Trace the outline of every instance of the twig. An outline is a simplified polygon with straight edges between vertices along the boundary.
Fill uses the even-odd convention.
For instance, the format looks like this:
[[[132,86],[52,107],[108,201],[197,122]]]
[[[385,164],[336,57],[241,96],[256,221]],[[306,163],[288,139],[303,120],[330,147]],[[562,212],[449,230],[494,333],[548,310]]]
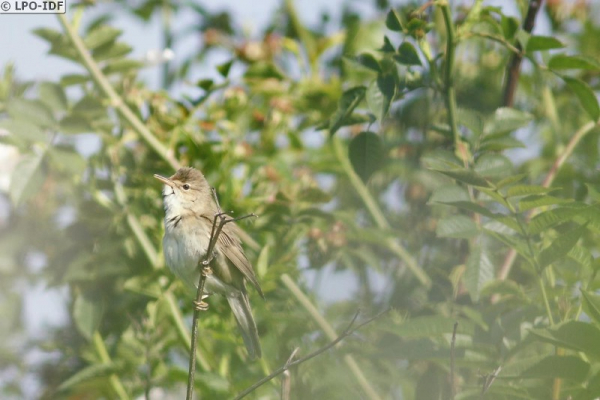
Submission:
[[[286,368],[282,374],[283,375],[281,389],[281,400],[289,400],[291,393],[291,375],[289,371],[289,366],[292,361],[296,355],[300,348],[296,347],[291,354],[286,363],[284,367]]]
[[[358,316],[359,312],[356,313],[346,329],[334,340],[322,347],[304,357],[303,357],[292,362],[287,362],[281,367],[269,375],[263,378],[236,396],[234,400],[238,400],[243,398],[264,384],[290,368],[305,362],[323,353],[333,347],[345,338],[366,325],[379,318],[390,310],[385,310],[372,317],[358,325],[353,327]]]
[[[572,137],[562,153],[557,157],[542,184],[543,187],[547,188],[551,186],[559,170],[569,157],[570,157],[578,143],[582,140],[585,135],[598,125],[596,122],[589,122],[581,127]],[[508,276],[516,258],[516,252],[512,247],[506,255],[504,261],[499,270],[497,277],[500,280],[505,280]],[[525,221],[529,221],[533,214],[533,210],[530,210],[525,217]],[[497,298],[493,298],[492,302],[497,301]]]
[[[454,322],[453,331],[451,341],[450,364],[450,378],[451,396],[451,400],[454,400],[456,394],[455,375],[455,345],[458,322]]]
[[[483,399],[483,397],[489,389],[492,384],[499,374],[502,368],[501,366],[497,366],[499,367],[491,373],[487,375],[483,376],[483,382],[481,394],[481,398]]]
[[[93,58],[80,37],[64,15],[58,14],[58,19],[77,52],[84,66],[88,71],[94,81],[113,106],[153,150],[174,169],[178,169],[180,165],[173,155],[171,150],[166,148],[125,103],[121,96],[118,94]]]
[[[229,218],[222,211],[219,204],[215,189],[212,189],[217,208],[217,212],[214,217],[212,225],[209,243],[204,259],[198,260],[198,269],[202,268],[199,279],[198,285],[192,322],[192,332],[191,337],[187,387],[186,394],[186,400],[191,400],[193,395],[196,364],[197,338],[198,336],[198,326],[197,322],[203,305],[204,290],[206,279],[212,272],[210,265],[214,259],[214,249],[224,226],[229,223],[255,216],[255,214],[250,214],[236,218]]]
[[[505,89],[503,97],[503,105],[506,107],[511,107],[514,102],[514,97],[520,72],[520,67],[523,56],[523,49],[520,43],[517,43],[516,46],[519,52],[513,54],[512,58],[507,71],[507,77]],[[523,30],[530,34],[533,29],[536,15],[541,7],[543,0],[530,0],[528,10],[523,25]]]

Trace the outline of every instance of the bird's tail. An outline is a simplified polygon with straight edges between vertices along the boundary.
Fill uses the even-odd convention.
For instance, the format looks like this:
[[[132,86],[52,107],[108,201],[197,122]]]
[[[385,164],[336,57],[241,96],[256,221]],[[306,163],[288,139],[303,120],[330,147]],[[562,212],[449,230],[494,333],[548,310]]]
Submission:
[[[241,292],[234,296],[227,296],[227,299],[236,319],[239,328],[242,334],[243,340],[251,359],[260,358],[261,356],[261,348],[259,340],[257,328],[252,314],[247,293]]]

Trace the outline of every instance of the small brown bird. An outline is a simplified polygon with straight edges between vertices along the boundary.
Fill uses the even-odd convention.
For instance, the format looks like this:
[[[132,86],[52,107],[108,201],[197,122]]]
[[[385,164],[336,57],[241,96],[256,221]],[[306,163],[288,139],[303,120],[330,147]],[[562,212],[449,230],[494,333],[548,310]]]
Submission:
[[[170,179],[159,175],[153,176],[164,183],[163,198],[165,213],[165,234],[163,240],[164,255],[168,266],[190,289],[195,290],[199,280],[198,262],[204,260],[209,243],[214,217],[218,211],[209,185],[202,173],[194,168],[186,167],[179,169]],[[245,282],[249,281],[264,299],[264,296],[252,267],[244,253],[238,235],[239,228],[232,222],[224,225],[215,247],[216,260],[212,265],[213,273],[206,278],[205,287],[207,293],[219,293],[226,297],[235,317],[249,355],[252,359],[261,357],[261,349],[256,325],[250,307]]]

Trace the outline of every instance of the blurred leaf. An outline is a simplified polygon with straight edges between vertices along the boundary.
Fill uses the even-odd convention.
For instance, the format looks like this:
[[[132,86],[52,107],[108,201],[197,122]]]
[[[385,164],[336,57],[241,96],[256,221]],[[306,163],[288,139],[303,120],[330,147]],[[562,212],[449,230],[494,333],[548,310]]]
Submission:
[[[534,195],[528,196],[519,200],[519,211],[522,212],[541,207],[553,205],[565,204],[570,202],[573,200],[558,198],[547,194],[545,195]]]
[[[46,172],[44,166],[45,153],[41,152],[38,154],[32,154],[24,155],[16,167],[11,177],[9,191],[12,202],[15,206],[19,206],[41,190],[43,184],[46,178]]]
[[[115,58],[119,58],[123,57],[127,55],[132,52],[132,47],[124,43],[118,42],[109,42],[105,44],[96,48],[93,52],[93,58],[97,61],[103,61]]]
[[[592,120],[597,121],[600,117],[600,107],[597,100],[596,96],[591,88],[584,82],[578,79],[566,76],[562,76],[562,78],[569,87],[575,94],[579,100],[583,107],[592,119]]]
[[[508,158],[500,154],[485,154],[478,158],[475,164],[474,169],[476,173],[485,178],[492,178],[503,177],[511,174],[513,170],[513,164]]]
[[[554,209],[541,212],[532,218],[529,224],[528,229],[529,233],[533,235],[537,234],[547,229],[568,221],[573,220],[576,216],[584,214],[587,210],[587,207],[559,207]]]
[[[38,126],[31,122],[27,120],[23,119],[8,119],[4,120],[0,120],[0,129],[4,129],[11,134],[30,142],[47,142],[48,138]]]
[[[507,108],[499,108],[495,111],[493,119],[488,123],[486,125],[484,130],[486,135],[491,135],[499,133],[510,132],[527,125],[533,120],[533,116],[529,113],[512,108]]]
[[[31,100],[16,98],[7,104],[7,110],[10,116],[15,119],[25,120],[41,127],[50,128],[55,126],[55,120],[50,110],[39,100]]]
[[[411,43],[407,42],[403,42],[398,49],[398,53],[393,56],[394,59],[401,64],[406,65],[422,65],[418,54],[416,49]]]
[[[394,9],[391,9],[387,14],[385,22],[387,28],[391,30],[396,32],[400,32],[403,30],[400,18],[397,13]]]
[[[444,204],[451,206],[457,207],[457,208],[473,212],[477,214],[483,215],[490,218],[494,218],[497,216],[486,208],[476,203],[468,201],[439,201],[439,203]]]
[[[61,384],[58,388],[59,391],[65,391],[71,389],[88,381],[100,377],[108,377],[112,373],[116,371],[117,366],[113,363],[107,364],[93,364],[83,368],[73,375],[68,379]]]
[[[591,59],[581,56],[570,56],[562,54],[558,54],[551,58],[548,64],[548,68],[556,70],[569,69],[578,69],[593,70],[597,71],[600,70],[600,66],[595,60]]]
[[[95,49],[101,46],[109,43],[115,40],[121,33],[121,31],[108,25],[100,25],[95,29],[90,32],[83,40],[86,47],[90,51]]]
[[[583,290],[581,290],[583,302],[583,306],[584,310],[589,317],[596,323],[600,323],[600,296],[594,293]]]
[[[104,74],[109,75],[115,73],[119,73],[141,68],[144,64],[139,61],[131,59],[119,59],[112,61],[108,62],[106,66],[102,70]]]
[[[377,118],[379,121],[383,121],[389,110],[396,91],[396,86],[395,81],[392,75],[387,75],[379,74],[376,80],[369,85],[366,94],[366,100],[369,108]]]
[[[474,237],[478,235],[479,231],[476,224],[471,218],[461,215],[456,215],[448,217],[439,220],[436,227],[436,233],[438,237],[458,238],[462,238],[466,239]]]
[[[566,46],[557,39],[553,37],[545,36],[539,36],[535,35],[531,36],[527,44],[526,51],[528,52],[541,51],[553,49],[562,48]]]
[[[539,257],[539,264],[540,268],[544,268],[561,258],[565,257],[568,253],[577,243],[587,228],[587,224],[571,230],[561,235],[552,242],[549,246],[542,250]]]
[[[54,166],[54,170],[68,172],[69,174],[76,175],[82,174],[85,170],[87,164],[85,159],[78,153],[75,150],[57,147],[56,146],[48,149],[47,153],[51,162]]]
[[[439,169],[435,171],[437,171],[459,181],[473,186],[482,187],[490,187],[489,182],[474,171],[463,169],[457,169],[439,170]]]
[[[503,31],[504,38],[509,41],[513,39],[515,35],[519,28],[520,24],[517,19],[513,17],[508,17],[502,14],[500,23]]]
[[[93,299],[86,293],[81,293],[75,297],[75,301],[73,305],[73,312],[72,312],[75,324],[82,336],[91,341],[95,331],[98,329],[104,313],[104,307],[102,302],[98,299]]]
[[[535,195],[546,194],[550,192],[558,190],[560,188],[548,188],[540,186],[530,185],[515,185],[517,186],[510,187],[507,191],[507,197],[514,197]]]
[[[384,43],[380,49],[378,50],[386,53],[395,53],[395,48],[387,36],[384,36]]]
[[[325,203],[331,201],[331,195],[330,195],[317,187],[310,187],[302,190],[298,195],[297,200],[300,201],[304,201],[312,203]]]
[[[475,302],[479,301],[480,292],[485,285],[494,279],[494,264],[490,258],[487,250],[480,244],[476,244],[471,247],[471,252],[466,263],[466,268],[464,276],[464,284],[473,301]]]
[[[227,78],[229,74],[230,69],[234,62],[234,59],[233,59],[226,62],[217,66],[217,70],[222,77]]]
[[[590,364],[584,361],[580,358],[576,356],[564,356],[552,355],[545,358],[536,364],[524,371],[519,378],[549,379],[560,378],[583,383],[590,369]]]
[[[329,123],[330,134],[333,135],[342,125],[345,119],[349,117],[360,102],[364,99],[366,93],[366,89],[363,85],[358,87],[355,87],[348,90],[343,93],[338,103],[338,107],[335,113]]]
[[[381,72],[381,67],[378,60],[372,55],[369,53],[362,53],[356,57],[356,61],[363,66],[367,68],[376,72]]]
[[[42,82],[39,86],[39,97],[42,102],[50,109],[54,111],[62,111],[66,110],[67,106],[67,99],[63,89],[60,85],[50,82]]]
[[[389,332],[406,339],[415,338],[430,338],[447,334],[451,334],[456,320],[451,318],[446,317],[439,315],[433,316],[422,316],[404,320],[399,326],[395,326],[390,329],[385,330]],[[457,332],[463,334],[471,334],[474,329],[474,324],[467,320],[460,320],[458,327]]]
[[[362,180],[366,182],[373,173],[379,169],[384,158],[384,153],[381,141],[378,135],[372,132],[362,132],[354,137],[349,144],[349,158],[355,172],[360,176]]]
[[[447,203],[451,204],[454,202],[470,202],[470,197],[466,188],[452,184],[441,186],[435,189],[429,201],[431,203]]]
[[[556,327],[543,329],[534,329],[530,331],[536,339],[552,344],[556,346],[577,351],[581,351],[589,357],[593,357],[596,361],[600,359],[600,330],[595,326],[587,322],[575,321],[568,321]]]

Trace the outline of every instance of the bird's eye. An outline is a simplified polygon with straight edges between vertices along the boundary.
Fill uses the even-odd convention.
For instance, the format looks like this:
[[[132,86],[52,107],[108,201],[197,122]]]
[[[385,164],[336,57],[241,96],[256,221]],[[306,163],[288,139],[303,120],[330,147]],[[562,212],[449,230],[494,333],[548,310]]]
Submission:
[[[190,189],[190,185],[189,184],[185,184],[182,186],[184,190],[188,190]]]

